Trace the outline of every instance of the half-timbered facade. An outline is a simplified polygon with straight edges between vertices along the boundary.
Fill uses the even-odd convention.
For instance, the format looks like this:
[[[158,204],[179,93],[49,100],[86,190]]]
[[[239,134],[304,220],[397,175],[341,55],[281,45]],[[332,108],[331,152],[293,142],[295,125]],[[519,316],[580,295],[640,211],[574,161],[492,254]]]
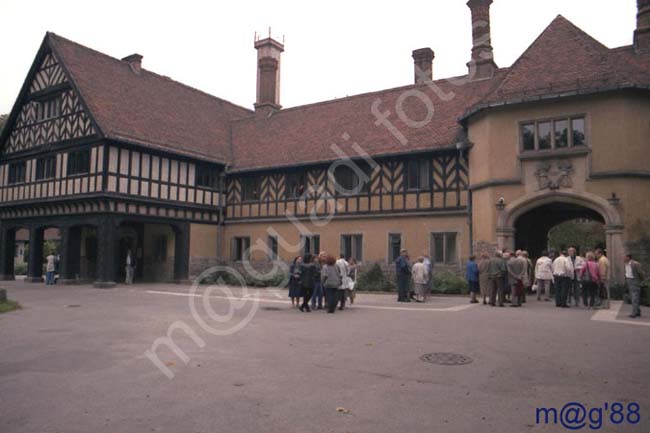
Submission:
[[[649,132],[650,6],[649,0],[637,0],[638,13],[633,45],[610,50],[559,15],[511,68],[497,68],[490,43],[489,10],[492,0],[470,0],[474,46],[467,76],[433,80],[433,50],[426,48],[414,50],[415,84],[287,109],[280,107],[280,63],[284,45],[270,38],[255,41],[258,58],[257,99],[251,111],[143,69],[140,54],[118,60],[48,32],[0,137],[0,275],[13,279],[13,252],[16,230],[29,229],[29,281],[41,281],[43,231],[51,227],[60,230],[62,282],[92,279],[99,286],[112,286],[123,277],[126,252],[130,250],[138,263],[137,279],[182,281],[215,263],[289,261],[300,254],[324,251],[388,266],[404,247],[414,256],[429,253],[437,267],[457,270],[469,254],[496,248],[528,248],[534,256],[542,249],[551,226],[575,217],[595,219],[605,225],[610,256],[620,255],[634,223],[649,221],[650,168],[647,157]],[[614,277],[622,277],[614,259]]]

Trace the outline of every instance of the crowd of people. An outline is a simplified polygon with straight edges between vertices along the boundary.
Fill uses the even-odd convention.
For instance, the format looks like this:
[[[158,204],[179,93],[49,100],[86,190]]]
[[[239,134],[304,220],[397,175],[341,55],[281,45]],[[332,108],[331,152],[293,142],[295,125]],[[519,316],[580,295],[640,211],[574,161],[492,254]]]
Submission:
[[[526,300],[528,294],[535,293],[538,301],[551,302],[554,298],[557,308],[564,308],[584,306],[589,309],[601,307],[609,301],[609,285],[611,274],[610,262],[603,250],[599,248],[585,253],[584,257],[580,256],[576,248],[572,247],[558,252],[553,250],[543,251],[534,264],[526,250],[518,250],[513,253],[507,250],[497,250],[491,256],[486,252],[482,252],[478,261],[475,256],[470,257],[465,268],[465,277],[469,290],[471,303],[479,303],[479,295],[484,305],[522,307]],[[433,274],[432,262],[427,255],[420,256],[412,265],[406,249],[402,249],[399,257],[395,260],[398,302],[425,302],[432,288]],[[634,318],[641,317],[640,306],[641,285],[645,278],[641,265],[628,254],[624,256],[625,272],[625,280],[633,310],[630,317]]]
[[[289,295],[293,307],[298,309],[302,312],[311,312],[311,310],[318,310],[327,309],[327,313],[334,313],[337,309],[344,310],[347,299],[352,304],[354,303],[357,274],[357,263],[353,258],[348,260],[342,255],[337,259],[324,251],[317,255],[309,254],[302,256],[295,257],[290,268]]]
[[[513,307],[521,307],[526,301],[526,294],[536,292],[538,302],[542,300],[550,302],[554,292],[555,306],[559,308],[579,307],[581,304],[588,309],[599,307],[609,299],[610,263],[602,249],[586,252],[584,258],[578,255],[576,248],[572,247],[557,253],[553,251],[543,251],[534,265],[526,250],[518,250],[513,254],[506,250],[495,251],[491,258],[487,252],[482,252],[478,262],[471,256],[466,266],[466,277],[470,290],[472,303],[479,302],[476,296],[482,296],[483,304],[502,307],[508,302]],[[640,317],[640,287],[645,277],[640,264],[628,254],[624,258],[626,283],[633,307],[632,318]]]

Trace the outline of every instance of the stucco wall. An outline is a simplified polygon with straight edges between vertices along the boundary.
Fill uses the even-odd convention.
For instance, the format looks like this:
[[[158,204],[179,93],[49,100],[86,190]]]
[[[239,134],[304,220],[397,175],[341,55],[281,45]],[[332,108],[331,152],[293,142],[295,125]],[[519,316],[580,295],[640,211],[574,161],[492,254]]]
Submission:
[[[300,221],[306,229],[320,236],[320,250],[336,255],[340,254],[340,235],[345,234],[363,234],[363,262],[379,262],[386,263],[388,259],[388,233],[402,233],[402,247],[408,249],[412,258],[430,252],[431,244],[431,234],[435,232],[457,232],[457,263],[454,267],[460,266],[469,254],[469,248],[467,215],[457,214],[452,216],[417,216],[382,218],[336,219],[321,226],[307,221]],[[233,237],[249,236],[253,247],[259,242],[266,246],[269,234],[267,230],[273,230],[278,233],[279,247],[279,255],[282,260],[289,261],[299,253],[300,232],[297,226],[288,221],[249,223],[234,224],[226,222],[225,231],[225,245],[224,258],[230,259],[229,245]],[[252,261],[267,259],[262,250],[253,248]]]
[[[218,232],[219,228],[217,225],[195,224],[190,224],[190,268],[189,270],[190,276],[197,276],[206,269],[219,263],[219,258],[217,254],[218,240]]]

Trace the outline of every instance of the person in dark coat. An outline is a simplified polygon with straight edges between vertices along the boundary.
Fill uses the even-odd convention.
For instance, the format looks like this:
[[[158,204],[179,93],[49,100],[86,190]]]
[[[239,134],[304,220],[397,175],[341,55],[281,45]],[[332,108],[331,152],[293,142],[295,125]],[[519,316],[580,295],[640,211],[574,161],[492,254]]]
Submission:
[[[400,256],[395,260],[398,292],[398,302],[410,302],[409,295],[411,272],[411,266],[408,259],[408,253],[406,249],[402,249],[400,252]]]
[[[311,310],[309,305],[314,289],[314,282],[315,266],[312,260],[312,254],[305,254],[303,258],[303,262],[300,267],[300,276],[301,294],[303,298],[303,302],[299,308],[301,312],[310,312]]]
[[[339,291],[338,289],[341,284],[341,278],[335,264],[336,262],[335,258],[331,255],[326,255],[324,258],[324,263],[321,270],[321,283],[323,288],[325,289],[327,302],[327,312],[331,314],[335,312],[338,299],[337,298]]]
[[[314,288],[313,295],[311,301],[311,308],[321,310],[323,309],[323,302],[324,292],[321,283],[320,279],[320,275],[322,267],[319,256],[314,255],[312,261],[314,265]]]
[[[299,256],[295,257],[291,266],[290,265],[289,294],[288,296],[291,298],[292,306],[293,308],[297,308],[300,304],[301,289],[300,280],[300,266],[302,262],[302,257]]]

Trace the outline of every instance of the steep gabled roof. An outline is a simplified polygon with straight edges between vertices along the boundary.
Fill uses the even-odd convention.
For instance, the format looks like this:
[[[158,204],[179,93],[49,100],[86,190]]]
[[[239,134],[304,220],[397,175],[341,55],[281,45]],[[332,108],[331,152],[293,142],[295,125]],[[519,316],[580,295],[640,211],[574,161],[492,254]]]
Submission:
[[[499,86],[466,113],[466,117],[485,108],[510,103],[516,103],[545,98],[626,88],[648,88],[650,81],[647,66],[641,59],[627,51],[608,48],[560,15],[551,23],[513,65]]]
[[[251,111],[144,69],[137,74],[128,63],[106,55],[49,32],[46,37],[55,54],[63,64],[80,93],[103,135],[107,138],[134,143],[158,149],[229,164],[233,155],[230,146],[230,120],[252,115]]]
[[[340,157],[330,146],[335,143],[350,158],[361,157],[352,145],[357,142],[363,151],[373,156],[398,154],[455,147],[456,143],[464,143],[466,139],[463,128],[457,120],[468,107],[476,103],[496,86],[505,71],[498,71],[493,79],[467,82],[466,77],[460,77],[435,81],[432,86],[424,85],[412,85],[281,110],[268,117],[259,115],[233,122],[234,170],[240,170],[316,163],[336,160]],[[377,113],[391,112],[386,118],[399,133],[393,134],[389,128],[378,121]],[[433,116],[426,122],[428,110],[424,100],[429,100],[433,108]],[[400,134],[408,141],[402,145]],[[375,109],[373,114],[373,104],[377,104]]]

